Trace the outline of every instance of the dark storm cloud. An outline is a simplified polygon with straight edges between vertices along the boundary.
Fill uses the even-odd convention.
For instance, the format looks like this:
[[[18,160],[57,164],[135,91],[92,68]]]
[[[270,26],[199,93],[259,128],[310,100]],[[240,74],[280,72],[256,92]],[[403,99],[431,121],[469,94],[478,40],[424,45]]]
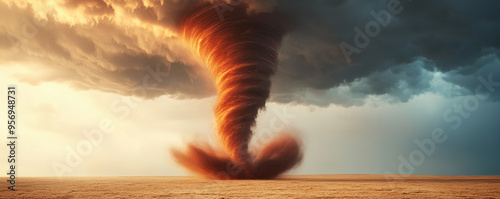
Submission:
[[[442,72],[445,81],[472,91],[477,84],[477,77],[498,74],[498,62],[500,42],[500,15],[495,8],[500,7],[500,2],[492,0],[476,2],[443,0],[431,1],[381,1],[346,0],[336,1],[313,0],[309,1],[289,0],[247,0],[252,13],[276,11],[284,15],[290,24],[291,30],[282,42],[278,71],[273,80],[271,100],[281,102],[295,102],[325,106],[331,103],[346,105],[362,105],[367,97],[372,95],[387,96],[392,101],[406,101],[423,92],[436,92],[431,84],[434,72]],[[77,1],[70,0],[56,5],[54,10],[32,10],[33,5],[44,4],[37,1],[0,3],[1,17],[12,19],[0,21],[0,47],[2,63],[19,62],[44,69],[30,76],[21,74],[19,78],[32,83],[47,81],[69,82],[79,89],[95,89],[127,95],[133,95],[134,88],[142,85],[142,79],[149,74],[147,68],[159,67],[163,70],[169,70],[169,76],[148,92],[147,98],[165,95],[180,97],[201,98],[215,94],[211,81],[206,78],[206,71],[175,34],[175,27],[179,17],[197,0],[183,1],[167,0],[163,1],[143,0],[129,1],[99,0]],[[400,13],[391,15],[391,21],[385,26],[381,26],[380,33],[370,39],[369,44],[350,56],[349,63],[340,47],[342,42],[355,46],[356,26],[365,31],[365,25],[376,20],[372,14],[388,10],[387,4],[399,2]],[[28,38],[22,37],[26,22],[32,22],[45,15],[46,25],[36,26],[37,30],[33,37]]]
[[[327,94],[332,88],[344,85],[351,87],[352,97],[363,98],[369,95],[379,95],[388,94],[402,101],[406,101],[413,95],[428,91],[430,78],[426,73],[436,71],[447,73],[456,73],[476,79],[479,71],[490,63],[478,62],[484,56],[497,56],[500,39],[496,35],[500,35],[499,13],[493,8],[500,7],[499,1],[464,2],[450,1],[412,1],[400,0],[400,13],[392,15],[390,23],[385,27],[381,26],[379,34],[370,39],[370,43],[358,53],[351,56],[352,62],[348,63],[338,45],[343,42],[353,45],[356,34],[354,27],[358,27],[364,31],[366,24],[375,20],[370,11],[378,13],[382,10],[387,10],[387,3],[392,1],[371,1],[352,0],[348,1],[294,1],[279,1],[275,9],[290,17],[294,28],[283,44],[282,56],[274,86],[275,100],[286,102],[297,100],[296,94],[306,89],[319,93],[323,92],[333,102],[342,96],[331,96]],[[447,78],[451,83],[468,88],[467,83],[457,79]],[[424,60],[417,68],[418,60]]]

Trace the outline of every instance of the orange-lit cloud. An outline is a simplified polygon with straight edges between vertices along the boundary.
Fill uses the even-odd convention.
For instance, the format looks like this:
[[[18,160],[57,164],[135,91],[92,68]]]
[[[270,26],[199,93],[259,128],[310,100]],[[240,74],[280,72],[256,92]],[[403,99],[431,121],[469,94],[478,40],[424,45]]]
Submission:
[[[160,81],[150,80],[147,85],[158,85],[148,90],[146,98],[154,97],[166,94],[193,97],[207,96],[213,92],[212,85],[206,82],[205,75],[206,71],[197,69],[200,65],[198,58],[193,58],[192,54],[179,39],[174,29],[176,18],[175,12],[181,12],[182,8],[189,4],[189,1],[115,1],[10,1],[0,2],[1,17],[12,19],[0,22],[1,26],[6,28],[0,31],[2,38],[0,49],[3,62],[11,62],[22,63],[31,70],[39,69],[37,73],[25,73],[17,75],[19,79],[35,84],[46,81],[68,82],[74,87],[80,89],[95,89],[129,95],[133,94],[134,87],[141,86],[145,76],[152,72],[169,73],[168,78],[164,77]]]

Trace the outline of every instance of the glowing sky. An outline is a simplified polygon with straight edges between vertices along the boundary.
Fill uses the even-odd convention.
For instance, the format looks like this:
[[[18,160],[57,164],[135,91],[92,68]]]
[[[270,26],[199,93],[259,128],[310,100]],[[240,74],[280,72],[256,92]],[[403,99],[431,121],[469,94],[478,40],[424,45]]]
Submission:
[[[344,41],[354,46],[355,27],[362,27],[375,18],[369,12],[386,9],[386,1],[318,1],[248,0],[252,13],[277,11],[286,16],[293,28],[282,42],[278,71],[273,80],[270,102],[258,118],[255,130],[257,140],[267,140],[283,128],[297,128],[304,143],[304,161],[292,174],[397,173],[402,159],[409,160],[413,151],[421,150],[415,142],[431,138],[434,128],[442,128],[448,137],[445,142],[436,144],[435,152],[425,156],[422,164],[414,167],[414,174],[466,175],[473,174],[500,174],[499,141],[500,85],[487,87],[479,79],[500,81],[499,39],[500,27],[497,1],[426,1],[410,2],[401,0],[402,9],[359,54],[352,54],[353,62],[348,63],[338,45]],[[98,128],[103,119],[112,122],[114,129],[109,133],[103,133],[102,139],[82,161],[63,176],[188,175],[185,170],[174,163],[168,151],[172,146],[181,146],[185,139],[213,139],[215,91],[209,74],[200,61],[179,39],[174,27],[181,13],[195,1],[155,0],[22,1],[2,0],[0,6],[0,85],[17,84],[19,91],[19,176],[56,176],[54,162],[66,164],[67,148],[76,149],[80,142],[88,140],[84,132]],[[455,109],[460,104],[467,115],[462,115]],[[479,85],[484,85],[478,94],[474,91]],[[0,167],[6,169],[6,161],[0,161]],[[0,106],[0,112],[6,112],[6,106]],[[477,98],[477,106],[468,110],[474,103]],[[462,121],[455,130],[458,118]]]

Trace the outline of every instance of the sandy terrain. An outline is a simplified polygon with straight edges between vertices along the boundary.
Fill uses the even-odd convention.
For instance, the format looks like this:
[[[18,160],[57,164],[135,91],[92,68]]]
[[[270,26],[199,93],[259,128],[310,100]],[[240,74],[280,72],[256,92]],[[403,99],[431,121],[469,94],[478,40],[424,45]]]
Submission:
[[[17,185],[17,192],[9,191],[5,185],[0,191],[0,198],[11,198],[15,197],[26,198],[154,198],[284,198],[313,198],[320,197],[324,198],[339,197],[345,198],[356,197],[377,197],[412,198],[416,197],[423,198],[435,197],[448,198],[452,197],[471,198],[483,197],[488,198],[500,198],[500,176],[413,176],[407,177],[402,181],[387,181],[384,175],[314,175],[310,176],[287,176],[274,180],[247,180],[225,181],[207,180],[194,177],[107,177],[85,178],[19,178]],[[5,177],[0,179],[6,185]]]

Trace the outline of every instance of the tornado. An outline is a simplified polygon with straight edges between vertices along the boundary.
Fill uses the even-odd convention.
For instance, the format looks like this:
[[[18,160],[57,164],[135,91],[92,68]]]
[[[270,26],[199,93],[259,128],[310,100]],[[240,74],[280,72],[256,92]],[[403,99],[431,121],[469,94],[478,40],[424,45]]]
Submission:
[[[217,7],[209,3],[201,3],[188,10],[178,23],[178,31],[186,43],[196,55],[201,57],[212,74],[217,90],[217,99],[214,110],[216,130],[220,148],[201,143],[189,143],[184,150],[176,149],[172,150],[172,155],[178,163],[194,173],[213,179],[270,179],[276,177],[297,165],[302,161],[301,142],[289,132],[282,132],[263,147],[253,147],[249,145],[253,134],[252,129],[255,125],[259,110],[264,109],[270,94],[271,78],[277,70],[278,50],[281,41],[288,29],[282,18],[276,14],[267,13],[263,14],[247,14],[248,6],[243,3],[223,13],[217,12]],[[218,15],[224,14],[223,19]]]

